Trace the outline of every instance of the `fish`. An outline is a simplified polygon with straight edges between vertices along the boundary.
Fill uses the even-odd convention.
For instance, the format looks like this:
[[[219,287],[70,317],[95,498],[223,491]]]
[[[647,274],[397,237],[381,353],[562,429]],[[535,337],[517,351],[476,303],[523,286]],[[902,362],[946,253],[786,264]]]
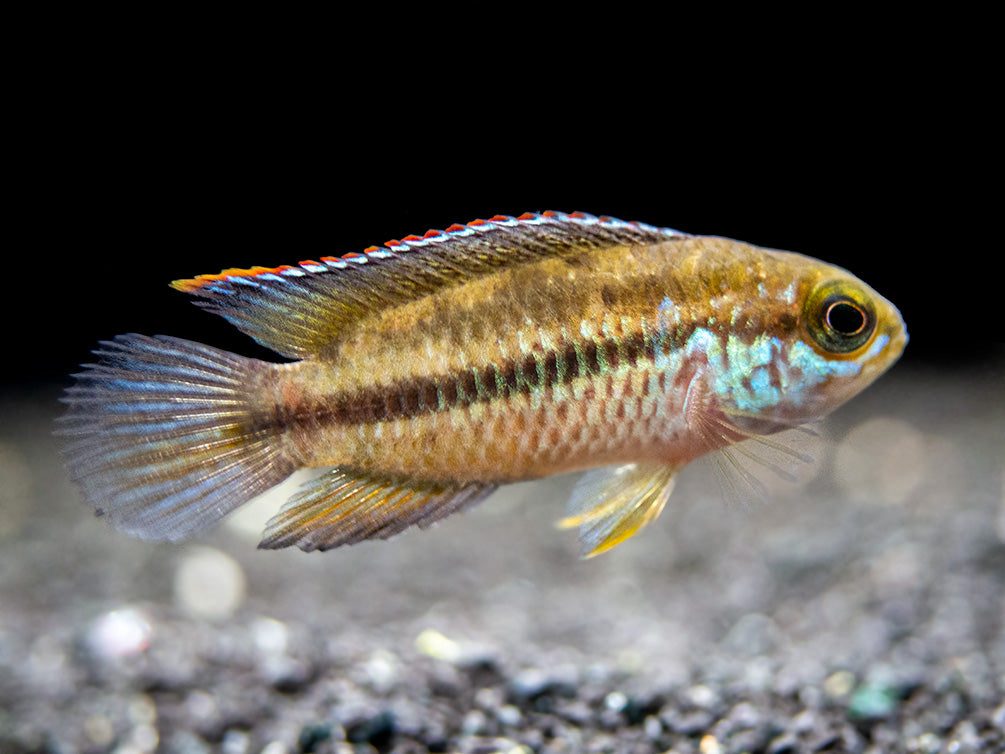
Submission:
[[[70,475],[87,503],[117,529],[145,540],[178,541],[202,533],[237,508],[302,469],[318,470],[267,523],[259,547],[324,550],[426,527],[481,501],[503,484],[581,471],[560,526],[578,529],[582,555],[592,557],[622,543],[660,515],[682,468],[704,455],[728,453],[761,443],[801,459],[801,453],[771,438],[787,429],[819,420],[865,388],[898,359],[909,337],[895,306],[847,271],[803,255],[602,216],[548,211],[457,224],[350,253],[275,267],[232,268],[170,284],[288,362],[271,363],[170,336],[121,335],[102,343],[61,399],[68,405],[58,429]]]

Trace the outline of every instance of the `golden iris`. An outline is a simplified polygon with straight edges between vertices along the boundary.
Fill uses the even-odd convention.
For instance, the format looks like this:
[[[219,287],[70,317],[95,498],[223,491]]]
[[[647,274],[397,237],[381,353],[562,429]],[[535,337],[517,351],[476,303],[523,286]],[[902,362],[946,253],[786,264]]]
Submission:
[[[844,281],[831,281],[818,286],[808,299],[804,308],[803,319],[813,341],[822,349],[833,354],[848,354],[861,348],[868,343],[875,330],[876,322],[875,311],[868,296],[860,289]]]

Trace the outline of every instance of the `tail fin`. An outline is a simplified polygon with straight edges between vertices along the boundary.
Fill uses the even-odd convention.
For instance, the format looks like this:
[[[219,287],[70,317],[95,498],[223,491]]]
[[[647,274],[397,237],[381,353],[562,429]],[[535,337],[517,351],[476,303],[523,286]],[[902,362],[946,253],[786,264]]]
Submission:
[[[178,540],[210,527],[232,510],[285,479],[295,467],[282,453],[277,430],[264,422],[254,386],[260,384],[259,375],[274,366],[185,340],[162,336],[150,337],[131,334],[101,344],[98,363],[87,365],[62,400],[70,406],[59,422],[57,434],[68,438],[64,451],[72,477],[80,486],[87,502],[124,532],[149,540]]]

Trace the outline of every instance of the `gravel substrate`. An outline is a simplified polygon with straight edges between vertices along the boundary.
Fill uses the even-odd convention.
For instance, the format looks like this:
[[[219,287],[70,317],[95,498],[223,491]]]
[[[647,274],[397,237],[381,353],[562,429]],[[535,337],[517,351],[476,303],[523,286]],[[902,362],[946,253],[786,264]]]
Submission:
[[[116,533],[88,515],[61,471],[49,434],[56,392],[0,397],[0,752],[423,752],[767,752],[1002,752],[1005,748],[1005,400],[1002,368],[952,377],[898,369],[824,425],[818,476],[747,507],[722,501],[712,470],[688,470],[658,523],[607,555],[581,562],[573,533],[555,530],[572,478],[515,486],[431,530],[324,554],[256,551],[256,531],[280,498],[265,499],[199,542],[181,546],[142,543]]]

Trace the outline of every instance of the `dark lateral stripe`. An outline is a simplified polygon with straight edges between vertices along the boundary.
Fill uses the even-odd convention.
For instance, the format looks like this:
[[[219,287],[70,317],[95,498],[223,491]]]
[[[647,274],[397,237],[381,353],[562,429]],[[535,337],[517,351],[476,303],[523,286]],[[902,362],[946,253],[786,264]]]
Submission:
[[[300,406],[296,412],[279,406],[270,419],[283,428],[319,426],[330,424],[354,425],[413,418],[438,411],[445,411],[499,398],[504,399],[571,382],[581,376],[594,376],[617,368],[624,363],[635,367],[641,359],[653,364],[658,346],[652,335],[637,332],[627,337],[570,344],[560,351],[553,351],[452,374],[437,375],[373,387],[355,394],[339,394],[313,406]]]

